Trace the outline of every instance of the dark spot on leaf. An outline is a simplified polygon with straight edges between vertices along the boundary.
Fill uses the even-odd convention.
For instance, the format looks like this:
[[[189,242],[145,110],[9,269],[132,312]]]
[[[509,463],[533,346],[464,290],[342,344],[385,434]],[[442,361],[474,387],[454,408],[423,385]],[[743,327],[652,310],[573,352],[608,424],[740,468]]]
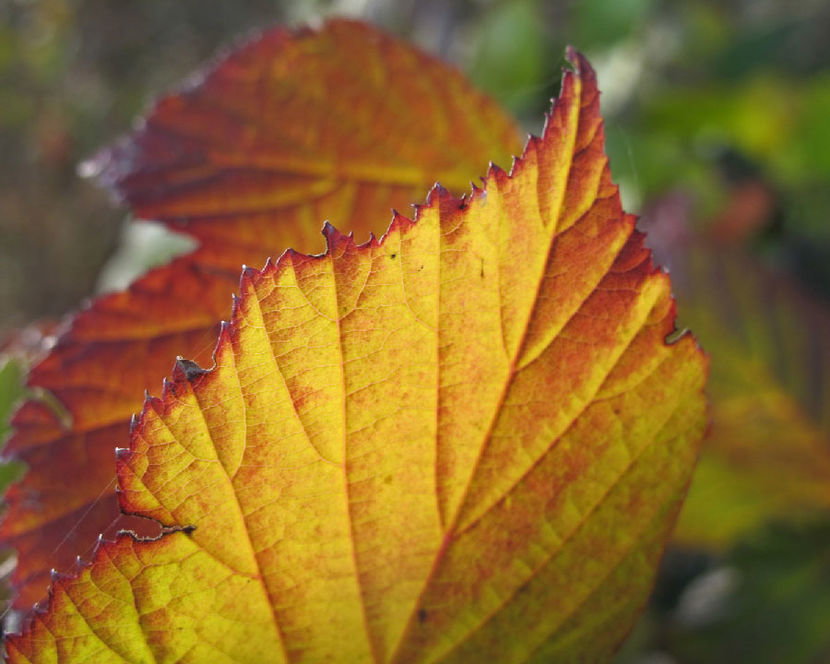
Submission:
[[[183,372],[187,380],[191,382],[208,372],[197,364],[191,361],[180,357],[176,360],[179,367]]]
[[[428,613],[425,609],[421,608],[420,610],[419,608],[417,615],[419,623],[424,624],[426,621],[428,617]]]
[[[390,259],[395,259],[397,255],[396,253],[393,253],[389,255]]]

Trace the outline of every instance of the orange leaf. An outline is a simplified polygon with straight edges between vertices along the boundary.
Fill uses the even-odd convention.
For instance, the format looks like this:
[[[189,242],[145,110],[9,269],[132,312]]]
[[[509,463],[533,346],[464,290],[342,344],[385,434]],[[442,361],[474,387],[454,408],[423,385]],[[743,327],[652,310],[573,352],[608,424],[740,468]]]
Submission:
[[[518,148],[515,124],[493,103],[472,89],[463,77],[445,64],[362,23],[335,18],[318,31],[274,29],[229,56],[198,83],[157,103],[141,129],[85,166],[123,196],[138,216],[162,221],[199,239],[216,263],[230,250],[235,259],[221,263],[238,271],[237,255],[249,260],[262,256],[263,246],[311,251],[319,250],[319,224],[326,219],[363,237],[383,229],[377,226],[391,208],[411,204],[437,179],[453,191],[463,192],[488,160],[504,161]],[[275,229],[274,214],[280,215],[281,222]]]
[[[52,391],[66,412],[62,418],[37,401],[27,404],[16,417],[17,434],[5,452],[27,462],[30,472],[7,496],[8,509],[0,530],[0,544],[17,549],[19,563],[12,580],[19,593],[15,606],[26,609],[44,596],[50,569],[72,570],[77,555],[87,555],[100,532],[110,536],[123,526],[149,533],[146,520],[122,518],[116,506],[112,468],[113,447],[127,443],[129,417],[140,408],[142,391],[155,388],[177,354],[207,362],[217,332],[216,322],[226,315],[242,263],[257,264],[291,246],[315,250],[320,244],[319,229],[327,216],[352,229],[382,231],[392,207],[407,205],[438,179],[455,188],[464,188],[490,158],[505,158],[519,147],[514,126],[497,106],[472,89],[459,74],[442,63],[363,24],[333,19],[317,31],[273,29],[231,54],[189,88],[160,100],[140,131],[97,159],[98,168],[141,213],[192,233],[204,244],[194,253],[143,277],[129,291],[102,297],[75,318],[50,355],[31,373],[30,386]]]
[[[49,569],[72,570],[76,556],[87,556],[100,533],[111,537],[121,528],[131,528],[147,536],[159,532],[147,520],[124,518],[118,509],[113,471],[113,448],[127,443],[130,415],[140,407],[142,391],[158,384],[158,377],[169,369],[170,360],[184,348],[201,361],[208,361],[218,319],[224,315],[234,281],[220,272],[209,272],[185,258],[145,276],[127,292],[103,296],[75,318],[55,348],[30,372],[29,386],[49,390],[66,410],[62,413],[39,401],[26,402],[11,421],[16,430],[3,454],[24,461],[29,468],[22,481],[10,488],[5,497],[7,508],[0,530],[3,543],[18,550],[18,563],[11,580],[19,593],[14,604],[26,610],[43,597],[49,581]]]
[[[126,534],[98,548],[93,563],[76,578],[55,580],[49,612],[35,616],[23,635],[6,639],[10,661],[318,661],[451,662],[605,660],[627,632],[647,594],[658,557],[687,485],[704,424],[704,359],[688,334],[669,346],[674,317],[668,277],[655,269],[630,216],[624,214],[607,168],[594,74],[582,57],[570,56],[577,71],[569,71],[542,138],[532,138],[510,175],[494,166],[481,189],[462,200],[437,187],[413,223],[397,215],[385,237],[360,246],[328,227],[328,252],[318,257],[287,251],[276,264],[244,272],[231,323],[223,327],[210,372],[181,359],[160,399],[149,399],[117,466],[122,507],[163,523],[169,532],[154,541],[137,541]]]

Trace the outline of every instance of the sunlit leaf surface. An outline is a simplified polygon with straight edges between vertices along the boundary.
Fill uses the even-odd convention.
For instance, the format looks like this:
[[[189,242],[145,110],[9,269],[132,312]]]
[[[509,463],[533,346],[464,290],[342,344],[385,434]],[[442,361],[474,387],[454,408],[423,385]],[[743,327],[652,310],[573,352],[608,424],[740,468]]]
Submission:
[[[705,420],[702,390],[705,363],[691,336],[666,344],[675,318],[668,277],[654,268],[608,174],[594,74],[581,57],[571,56],[576,71],[569,71],[542,139],[532,139],[510,175],[493,167],[483,187],[462,200],[437,187],[413,223],[397,215],[384,239],[361,246],[327,228],[328,252],[318,257],[288,251],[274,265],[244,271],[232,320],[221,332],[211,371],[181,359],[161,398],[149,399],[117,464],[122,508],[158,520],[171,532],[153,541],[137,541],[128,535],[102,544],[81,576],[55,580],[48,612],[34,615],[25,633],[6,642],[11,662],[232,661],[455,662],[605,660],[627,632],[650,587],[653,569],[687,486]]]
[[[59,400],[59,413],[39,402],[28,402],[14,419],[17,432],[6,452],[29,465],[29,473],[7,496],[8,510],[0,528],[0,543],[18,552],[18,566],[13,577],[19,608],[28,608],[45,595],[50,569],[72,570],[77,556],[88,556],[100,532],[112,537],[121,526],[158,533],[146,520],[125,518],[119,514],[114,491],[113,448],[127,445],[129,417],[140,408],[144,389],[156,390],[177,354],[208,364],[220,319],[227,317],[241,264],[260,265],[290,246],[312,252],[324,249],[319,230],[326,219],[362,234],[387,227],[391,206],[405,210],[437,180],[459,193],[493,159],[505,164],[520,147],[512,122],[450,67],[363,24],[333,19],[318,30],[271,30],[226,57],[182,91],[159,100],[140,130],[87,167],[115,186],[140,214],[162,220],[197,237],[203,244],[193,253],[140,279],[129,291],[100,297],[76,318],[50,354],[31,374],[30,386],[50,391]]]

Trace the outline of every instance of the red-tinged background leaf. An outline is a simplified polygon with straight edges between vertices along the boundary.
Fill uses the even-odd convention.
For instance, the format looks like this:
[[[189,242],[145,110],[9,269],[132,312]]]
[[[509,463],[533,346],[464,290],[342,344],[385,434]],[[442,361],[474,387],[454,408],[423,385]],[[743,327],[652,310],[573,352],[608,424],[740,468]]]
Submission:
[[[446,65],[361,23],[332,19],[321,31],[274,29],[228,57],[190,87],[157,103],[137,132],[88,163],[86,169],[116,190],[140,217],[160,220],[199,239],[203,246],[225,252],[231,247],[249,256],[262,254],[263,239],[273,246],[315,251],[319,249],[319,223],[326,218],[364,239],[382,217],[371,212],[411,203],[423,195],[424,183],[438,180],[452,191],[465,191],[475,171],[469,167],[492,160],[505,163],[516,145],[516,127],[496,105],[472,90],[464,78]],[[272,217],[276,211],[286,220],[275,230]]]
[[[363,24],[335,19],[318,30],[271,30],[225,58],[185,90],[160,100],[140,131],[97,159],[104,178],[112,181],[139,213],[164,219],[205,242],[195,252],[145,276],[125,292],[100,297],[74,319],[51,353],[32,372],[29,385],[51,392],[59,403],[59,413],[39,402],[27,403],[15,418],[16,433],[5,453],[28,463],[29,473],[7,496],[8,510],[0,528],[0,541],[19,553],[13,582],[19,593],[15,606],[26,609],[45,595],[50,569],[72,570],[77,556],[87,556],[100,532],[109,537],[124,526],[149,534],[147,520],[121,517],[114,493],[113,448],[127,444],[129,416],[140,409],[143,390],[156,388],[177,354],[208,363],[219,320],[226,317],[242,263],[261,265],[268,255],[279,255],[286,247],[323,248],[318,231],[327,217],[345,228],[382,230],[393,206],[405,208],[437,179],[456,188],[465,187],[490,159],[506,159],[519,145],[511,120],[446,65]]]
[[[54,321],[43,320],[18,329],[8,331],[0,336],[0,450],[4,447],[11,433],[11,416],[23,401],[32,396],[26,388],[27,371],[34,362],[43,355],[54,339],[53,334],[55,326]],[[13,594],[9,585],[9,577],[15,565],[15,557],[8,551],[2,551],[0,555],[0,601],[5,609],[10,602]],[[0,463],[0,492],[4,493],[11,484],[20,478],[25,468],[20,461],[2,459]]]
[[[437,187],[414,223],[397,215],[384,239],[361,245],[329,228],[327,254],[315,257],[287,251],[275,265],[244,271],[232,321],[222,328],[211,371],[181,359],[160,399],[150,398],[117,465],[122,508],[157,520],[172,531],[151,542],[125,536],[103,544],[80,576],[55,580],[48,611],[33,616],[24,634],[6,640],[10,662],[113,661],[341,661],[345,662],[606,661],[627,633],[650,589],[655,565],[685,493],[705,424],[704,357],[689,334],[667,344],[675,324],[668,276],[655,268],[631,217],[623,212],[607,166],[594,74],[583,58],[575,56],[541,140],[533,137],[510,175],[494,166],[481,189],[462,200]]]
[[[129,417],[140,401],[140,392],[156,384],[181,348],[192,348],[193,356],[208,359],[216,322],[228,310],[230,282],[212,275],[207,278],[203,269],[182,258],[168,267],[149,273],[127,292],[103,296],[78,316],[50,354],[30,371],[29,386],[51,391],[61,408],[40,400],[26,402],[13,419],[15,433],[3,453],[28,464],[28,473],[6,495],[7,511],[0,529],[4,541],[18,551],[18,565],[11,580],[19,592],[15,605],[26,609],[44,596],[51,568],[71,570],[77,555],[88,555],[100,533],[111,536],[126,526],[148,536],[159,531],[145,520],[123,518],[117,507],[113,469],[113,447],[127,443]]]
[[[822,304],[810,298],[785,275],[763,267],[731,241],[735,227],[724,231],[722,223],[712,226],[712,238],[694,234],[689,225],[688,201],[680,193],[665,198],[648,214],[644,224],[659,259],[669,265],[681,309],[680,322],[694,329],[712,359],[712,374],[709,384],[712,424],[688,498],[678,523],[676,538],[680,544],[725,549],[772,520],[804,522],[821,513],[830,514],[830,388],[830,314]]]

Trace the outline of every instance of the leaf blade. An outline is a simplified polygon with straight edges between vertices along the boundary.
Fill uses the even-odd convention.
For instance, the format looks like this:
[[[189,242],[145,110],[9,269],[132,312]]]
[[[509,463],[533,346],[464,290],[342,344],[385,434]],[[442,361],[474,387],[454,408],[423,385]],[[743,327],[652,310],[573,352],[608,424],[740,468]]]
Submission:
[[[198,238],[203,246],[240,245],[258,254],[274,211],[297,217],[289,243],[280,238],[270,246],[308,251],[318,249],[317,223],[325,218],[360,235],[379,230],[363,210],[386,210],[415,201],[436,178],[455,191],[464,191],[479,164],[508,158],[517,141],[515,125],[493,102],[472,89],[457,71],[361,22],[331,18],[318,30],[303,28],[294,31],[278,28],[267,31],[200,76],[197,83],[159,101],[135,134],[91,160],[87,168],[128,202],[139,217],[161,220]]]
[[[226,572],[196,572],[171,596],[169,579],[152,584],[130,580],[159,615],[153,631],[142,625],[142,637],[157,658],[180,658],[198,647],[202,658],[220,656],[212,631],[221,629],[224,647],[251,661],[265,653],[284,653],[285,660],[414,661],[529,660],[594,636],[588,655],[606,656],[629,627],[650,586],[653,565],[684,493],[705,420],[702,390],[706,363],[689,335],[667,345],[675,316],[667,276],[654,268],[630,217],[622,215],[615,187],[607,193],[617,214],[609,215],[606,201],[607,164],[602,161],[598,176],[579,178],[594,188],[594,202],[577,215],[580,206],[563,206],[565,223],[547,216],[548,239],[528,260],[510,261],[534,217],[525,199],[539,180],[550,182],[547,161],[578,126],[558,121],[574,107],[565,96],[540,140],[532,140],[510,176],[493,168],[483,189],[462,200],[436,188],[414,223],[397,215],[385,237],[360,246],[329,228],[327,253],[313,258],[288,251],[276,264],[244,272],[232,322],[223,328],[210,372],[180,361],[160,400],[150,398],[118,467],[123,508],[163,520],[168,527],[189,529],[139,544],[125,537],[99,548],[94,564],[77,579],[57,582],[52,599],[79,592],[112,552],[113,561],[146,556],[144,575],[159,547],[180,547],[168,578],[201,553]],[[604,246],[601,276],[562,327],[559,310],[544,306],[539,326],[559,329],[547,346],[534,341],[547,335],[505,334],[502,311],[518,311],[527,299],[518,276],[507,290],[492,276],[503,265],[538,276],[559,237],[597,226],[620,240]],[[477,462],[445,468],[437,453],[442,423],[462,418],[470,398],[444,394],[443,372],[461,364],[469,393],[481,395],[503,420],[500,429],[479,425]],[[235,631],[210,618],[206,600],[188,603],[185,592],[227,607],[230,592],[215,592],[214,576],[251,589],[256,625],[272,615],[274,629],[261,630],[253,643],[248,628]],[[491,374],[480,374],[457,320],[471,320],[479,337],[538,354],[532,363],[503,361]],[[57,613],[35,618],[31,632],[11,639],[13,662],[59,619]],[[581,58],[565,76],[564,91],[586,85],[585,99],[596,100],[593,72]],[[602,141],[595,101],[578,105],[595,140]],[[110,617],[90,609],[74,634],[109,624]],[[446,427],[446,450],[470,442],[463,427]],[[563,288],[560,280],[545,279],[530,308]],[[453,235],[483,249],[480,255],[455,251],[447,238]],[[561,402],[540,395],[572,394],[580,403],[563,416]],[[98,640],[81,636],[90,657],[102,653]],[[616,598],[624,577],[630,584],[628,601]],[[181,607],[186,605],[184,629],[173,632]],[[513,385],[513,374],[534,375],[526,385]],[[496,461],[513,479],[507,482],[493,472]],[[531,330],[534,313],[515,317]],[[487,302],[480,321],[467,315]],[[609,590],[600,584],[607,574],[614,580]],[[540,423],[521,415],[524,406]],[[441,339],[442,324],[452,336]]]
[[[405,207],[438,179],[463,188],[489,158],[505,158],[520,147],[512,120],[448,66],[365,24],[333,19],[318,29],[269,31],[233,52],[183,90],[161,99],[137,132],[100,156],[96,168],[140,214],[166,221],[174,229],[188,231],[202,243],[194,252],[146,275],[125,292],[101,297],[74,318],[55,348],[30,374],[29,385],[50,391],[66,411],[66,419],[30,403],[16,418],[17,432],[7,451],[29,464],[29,474],[8,493],[9,510],[0,527],[0,542],[18,550],[18,566],[13,575],[17,608],[26,609],[43,597],[51,568],[71,572],[77,555],[86,556],[101,532],[110,538],[123,526],[149,536],[154,531],[138,520],[125,518],[118,512],[111,469],[112,448],[127,444],[129,417],[141,407],[141,392],[155,389],[178,354],[208,365],[221,318],[225,318],[241,264],[260,264],[290,246],[316,252],[320,246],[319,227],[329,215],[359,232],[382,231],[392,207]],[[317,158],[328,169],[321,173],[297,165]],[[403,169],[407,177],[393,186],[376,175],[394,175]],[[290,99],[294,95],[300,101],[275,108],[274,99]],[[269,205],[250,204],[249,195]]]

